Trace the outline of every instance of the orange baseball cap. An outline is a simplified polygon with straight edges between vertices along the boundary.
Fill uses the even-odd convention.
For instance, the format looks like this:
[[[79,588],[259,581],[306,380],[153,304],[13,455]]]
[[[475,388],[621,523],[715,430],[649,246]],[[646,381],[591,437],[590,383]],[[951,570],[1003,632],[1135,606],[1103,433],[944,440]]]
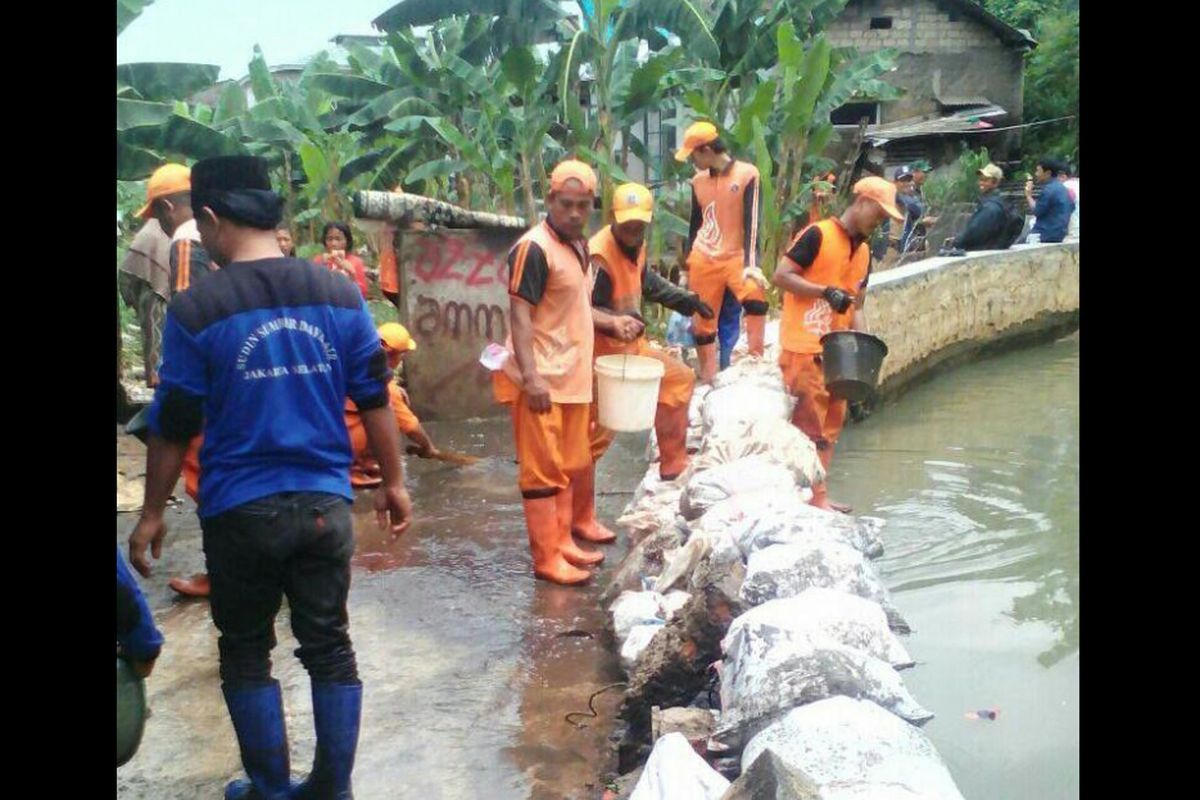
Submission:
[[[395,352],[405,352],[417,350],[417,344],[405,327],[398,323],[385,323],[378,328],[378,333],[385,348]]]
[[[719,133],[715,125],[709,122],[696,122],[686,129],[682,147],[676,151],[675,158],[681,162],[687,161],[694,150],[719,138]]]
[[[630,220],[634,220],[651,223],[653,215],[653,198],[650,192],[645,186],[635,183],[627,183],[620,186],[615,190],[613,198],[613,212],[616,223],[620,224]]]
[[[175,163],[168,163],[158,169],[152,174],[147,183],[146,204],[138,211],[137,216],[143,219],[149,219],[151,207],[156,199],[191,190],[190,169],[184,165]]]
[[[594,172],[586,163],[573,159],[569,159],[561,162],[555,167],[550,176],[550,191],[554,192],[562,189],[568,180],[578,180],[586,190],[594,194],[597,186],[597,178]]]
[[[873,176],[860,179],[854,186],[853,191],[855,195],[869,198],[879,204],[887,214],[898,221],[906,220],[905,214],[900,211],[895,204],[896,188],[894,184],[880,177]]]

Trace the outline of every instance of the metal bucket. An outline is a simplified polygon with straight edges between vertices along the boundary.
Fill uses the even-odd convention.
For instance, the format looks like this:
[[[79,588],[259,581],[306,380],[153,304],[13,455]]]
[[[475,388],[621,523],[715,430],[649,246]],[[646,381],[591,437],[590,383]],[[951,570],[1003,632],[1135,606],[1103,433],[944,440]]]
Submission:
[[[118,655],[117,660],[117,695],[116,699],[117,723],[117,767],[121,766],[131,759],[138,749],[144,730],[146,715],[146,706],[144,682],[136,673],[128,661]]]
[[[858,331],[848,330],[828,333],[820,338],[823,349],[823,369],[826,386],[834,398],[847,400],[851,402],[859,402],[869,397],[876,388],[882,363],[888,352],[886,344],[876,336]]]

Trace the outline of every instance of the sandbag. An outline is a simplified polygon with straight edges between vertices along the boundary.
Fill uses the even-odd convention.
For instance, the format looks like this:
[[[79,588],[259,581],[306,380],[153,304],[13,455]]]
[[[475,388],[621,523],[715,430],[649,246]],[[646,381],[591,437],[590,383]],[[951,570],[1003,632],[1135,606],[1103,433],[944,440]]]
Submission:
[[[802,513],[801,506],[807,506],[812,497],[812,490],[794,485],[789,489],[763,487],[757,490],[732,496],[713,505],[698,519],[689,523],[690,529],[696,534],[730,533],[736,525],[773,511]]]
[[[627,530],[631,538],[637,541],[673,521],[678,512],[681,496],[684,489],[684,476],[672,481],[664,481],[659,477],[658,466],[652,465],[636,490],[633,498],[616,522]]]
[[[842,645],[818,630],[789,637],[778,636],[778,629],[771,626],[742,626],[732,637],[722,671],[721,694],[723,712],[717,738],[730,745],[741,744],[791,708],[838,695],[869,700],[912,724],[921,725],[934,717],[932,713],[921,707],[906,689],[900,676],[890,664],[863,651]]]
[[[751,386],[781,392],[786,390],[782,371],[777,360],[749,357],[738,359],[727,368],[716,375],[712,384],[713,391],[735,385]]]
[[[623,669],[628,673],[632,671],[643,651],[647,649],[656,635],[665,628],[662,619],[655,622],[639,624],[632,627],[622,645],[620,652],[620,658]]]
[[[927,737],[918,729],[869,701],[838,696],[792,709],[779,720],[752,738],[742,753],[743,769],[753,764],[760,753],[769,748],[786,762],[800,770],[820,786],[823,798],[873,798],[877,799],[919,797],[925,800],[962,800],[962,796],[944,763]]]
[[[813,543],[830,540],[851,546],[869,558],[877,558],[884,552],[880,532],[885,521],[872,517],[857,517],[824,510],[808,504],[795,504],[787,507],[768,509],[756,516],[748,517],[734,524],[730,529],[731,536],[747,559],[754,551],[778,544]]]
[[[664,624],[666,616],[663,604],[665,597],[656,591],[624,591],[619,595],[610,608],[613,624],[614,635],[619,642],[624,642],[633,628],[643,624]]]
[[[788,469],[761,455],[742,458],[710,469],[692,473],[681,495],[679,509],[686,520],[696,519],[717,503],[738,494],[766,489],[785,492],[795,485],[795,479]]]
[[[774,545],[753,552],[748,559],[746,577],[740,590],[742,599],[750,605],[758,605],[777,598],[793,597],[810,588],[821,587],[839,590],[875,601],[882,607],[892,630],[902,633],[910,633],[910,627],[890,602],[888,592],[882,581],[861,552],[847,545],[831,541]]]
[[[886,616],[878,604],[868,599],[829,588],[810,588],[793,597],[772,600],[752,608],[734,620],[722,644],[722,649],[728,654],[742,632],[752,628],[761,631],[758,635],[780,641],[795,638],[827,637],[844,646],[859,650],[888,663],[897,670],[911,667],[915,663],[900,639],[888,627]]]
[[[800,486],[811,486],[825,481],[825,472],[815,446],[809,438],[786,419],[771,417],[744,419],[720,420],[709,429],[693,462],[698,470],[708,469],[752,455],[761,455],[789,469]]]
[[[658,739],[643,769],[642,774],[629,800],[719,800],[731,783],[711,767],[694,750],[682,733],[673,732]]]
[[[711,546],[707,536],[693,536],[667,560],[665,568],[655,581],[654,592],[664,593],[678,586],[686,586],[693,571],[703,556],[707,554]]]
[[[792,404],[791,398],[780,388],[778,390],[746,382],[732,384],[719,389],[713,389],[705,398],[702,408],[703,423],[706,430],[711,430],[715,425],[742,420],[750,420],[766,418],[786,419],[790,416]]]

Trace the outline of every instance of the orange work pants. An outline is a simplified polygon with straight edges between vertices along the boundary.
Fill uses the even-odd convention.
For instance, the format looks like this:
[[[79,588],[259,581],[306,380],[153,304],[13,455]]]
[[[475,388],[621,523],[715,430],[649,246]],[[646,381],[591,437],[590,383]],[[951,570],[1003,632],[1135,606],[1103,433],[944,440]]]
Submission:
[[[822,363],[820,354],[801,354],[784,350],[781,354],[780,362],[787,391],[796,399],[791,422],[815,443],[823,466],[828,470],[836,443],[845,420],[847,405],[846,401],[833,399],[825,386]]]
[[[519,487],[526,498],[541,497],[555,494],[571,485],[569,475],[589,467],[592,462],[589,446],[589,404],[579,403],[564,404],[552,403],[550,412],[538,415],[529,409],[526,396],[522,392],[510,406],[513,426],[516,455],[519,465]]]
[[[706,320],[698,314],[693,315],[693,335],[700,336],[716,335],[718,328],[718,316],[716,312],[720,309],[727,287],[742,304],[749,300],[765,300],[764,290],[756,281],[743,279],[744,265],[741,257],[714,260],[693,249],[687,259],[688,273],[688,288],[714,311],[714,318]]]

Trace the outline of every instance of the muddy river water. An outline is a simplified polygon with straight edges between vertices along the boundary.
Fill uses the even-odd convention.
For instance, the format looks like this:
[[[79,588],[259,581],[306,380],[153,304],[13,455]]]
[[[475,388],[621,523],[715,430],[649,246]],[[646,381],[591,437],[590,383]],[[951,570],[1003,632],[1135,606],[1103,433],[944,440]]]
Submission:
[[[888,519],[881,570],[915,631],[907,645],[921,664],[904,676],[915,697],[938,715],[926,728],[967,798],[1070,797],[1078,795],[1078,338],[1070,338],[969,365],[926,383],[845,433],[830,483],[835,497]],[[567,590],[531,580],[509,428],[503,419],[429,425],[440,445],[487,457],[465,469],[409,459],[410,485],[418,517],[410,532],[393,544],[375,530],[366,494],[355,502],[358,544],[350,603],[351,627],[366,697],[354,792],[362,800],[389,798],[598,798],[601,775],[616,767],[607,739],[619,693],[602,694],[594,703],[599,716],[581,729],[563,720],[566,712],[586,710],[589,694],[621,677],[614,657],[604,646],[597,588]],[[152,712],[140,752],[116,774],[120,798],[213,798],[241,768],[217,678],[216,637],[205,602],[174,600],[165,580],[204,568],[194,507],[171,510],[164,557],[144,586],[167,644],[147,687]],[[294,772],[306,773],[314,751],[307,677],[295,658],[286,605],[280,615],[274,669],[284,688]],[[600,465],[600,514],[611,521],[645,470],[638,436],[621,436]],[[118,466],[134,476],[144,469],[144,449],[135,441],[118,435]],[[123,547],[134,520],[128,513],[117,517],[117,541]],[[965,711],[1000,708],[996,721],[966,720]],[[605,569],[619,561],[624,547],[614,546]]]

